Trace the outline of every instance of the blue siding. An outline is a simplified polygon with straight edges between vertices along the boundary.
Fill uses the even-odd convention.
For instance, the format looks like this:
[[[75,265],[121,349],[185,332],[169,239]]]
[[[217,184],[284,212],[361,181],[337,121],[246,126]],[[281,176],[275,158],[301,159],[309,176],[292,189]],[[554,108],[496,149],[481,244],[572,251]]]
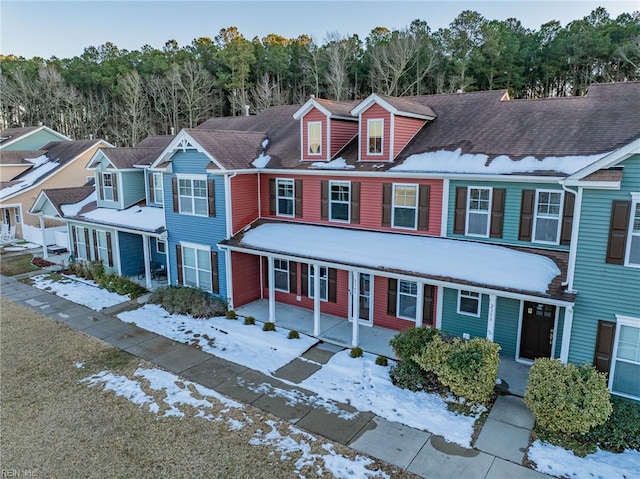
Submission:
[[[443,299],[443,307],[442,330],[451,335],[462,337],[463,333],[469,333],[471,337],[479,337],[486,338],[487,330],[487,323],[489,299],[488,295],[481,295],[481,312],[480,317],[457,314],[458,289],[444,288]]]
[[[518,240],[518,236],[520,219],[520,213],[522,198],[522,190],[529,190],[544,189],[553,190],[562,190],[559,185],[549,184],[498,182],[460,181],[451,181],[450,184],[448,204],[447,235],[448,237],[469,239],[475,241],[483,241],[498,244],[503,244],[559,250],[564,250],[568,251],[569,245],[552,245],[522,241]],[[453,233],[456,187],[466,187],[468,186],[502,188],[506,190],[504,212],[503,234],[501,238],[484,238],[473,236],[467,236]]]
[[[41,130],[16,141],[15,143],[5,146],[2,150],[9,151],[22,151],[37,150],[48,143],[54,141],[64,141],[59,137],[45,130]]]
[[[144,171],[122,171],[120,174],[120,181],[118,193],[121,196],[124,203],[124,208],[127,208],[145,199],[145,188]]]
[[[112,247],[113,267],[109,267],[108,262],[104,262],[105,271],[118,273],[119,249],[117,243],[117,239],[116,230],[108,227],[97,227],[92,224],[80,222],[68,222],[68,230],[70,251],[73,251],[73,237],[71,231],[71,226],[81,227],[89,230],[89,241],[88,250],[90,254],[90,258],[93,259],[97,258],[97,253],[94,246],[93,239],[93,231],[103,231],[111,234],[112,242]]]
[[[494,342],[498,343],[501,347],[500,354],[514,359],[518,350],[517,335],[520,318],[520,309],[521,301],[513,299],[498,297],[496,307],[496,317],[494,329]]]
[[[118,241],[120,253],[120,257],[122,266],[122,276],[136,276],[144,264],[144,253],[143,249],[142,236],[134,234],[122,232],[118,232]]]
[[[151,261],[157,264],[161,264],[166,266],[166,255],[157,251],[157,242],[155,238],[150,238],[150,243]]]

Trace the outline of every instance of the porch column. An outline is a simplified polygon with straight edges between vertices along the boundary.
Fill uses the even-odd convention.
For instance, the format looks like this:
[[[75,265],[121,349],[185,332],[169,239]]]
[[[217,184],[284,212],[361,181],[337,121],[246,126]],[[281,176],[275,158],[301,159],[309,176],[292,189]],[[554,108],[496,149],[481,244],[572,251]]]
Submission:
[[[275,323],[276,320],[275,315],[275,284],[274,263],[274,259],[271,255],[268,258],[268,271],[267,271],[269,294],[269,313],[268,322]]]
[[[42,236],[43,258],[48,258],[47,243],[45,235],[45,226],[44,219],[42,214],[38,214],[40,226]]]
[[[350,271],[350,274],[352,282],[352,289],[351,287],[352,299],[351,303],[352,305],[351,315],[352,325],[352,347],[357,347],[359,344],[359,299],[360,293],[359,286],[360,272]]]
[[[313,333],[316,337],[320,335],[320,270],[320,266],[316,264],[313,264],[314,284],[314,314]]]
[[[487,334],[486,338],[493,342],[494,337],[495,321],[496,310],[497,296],[494,294],[489,295],[488,317],[487,330]]]
[[[143,255],[144,259],[145,279],[145,285],[148,290],[152,289],[151,276],[150,265],[151,261],[150,256],[149,240],[149,236],[143,234],[142,238],[143,242]]]
[[[562,337],[560,356],[560,360],[563,364],[567,364],[568,360],[571,337],[572,324],[573,318],[573,306],[567,306],[565,309],[565,313],[564,317]]]
[[[422,327],[423,323],[424,296],[424,284],[417,281],[417,293],[416,316],[416,322],[415,327]]]

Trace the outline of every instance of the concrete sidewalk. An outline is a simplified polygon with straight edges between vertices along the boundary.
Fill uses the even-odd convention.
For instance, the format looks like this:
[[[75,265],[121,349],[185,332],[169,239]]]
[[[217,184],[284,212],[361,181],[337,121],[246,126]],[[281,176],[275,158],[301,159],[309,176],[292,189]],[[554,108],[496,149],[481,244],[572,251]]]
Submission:
[[[474,449],[466,449],[447,442],[441,437],[397,423],[390,422],[368,411],[358,411],[349,405],[330,401],[336,408],[318,407],[317,395],[296,385],[319,369],[341,348],[321,342],[273,374],[269,376],[158,335],[117,319],[113,316],[123,310],[135,308],[137,303],[132,301],[98,312],[8,277],[0,276],[0,289],[3,296],[84,333],[97,338],[170,371],[215,390],[229,397],[262,409],[307,430],[424,477],[446,479],[468,478],[495,479],[508,477],[533,478],[549,477],[521,465],[533,425],[533,418],[521,399],[509,396],[499,396],[479,436]],[[289,400],[293,394],[297,401]]]

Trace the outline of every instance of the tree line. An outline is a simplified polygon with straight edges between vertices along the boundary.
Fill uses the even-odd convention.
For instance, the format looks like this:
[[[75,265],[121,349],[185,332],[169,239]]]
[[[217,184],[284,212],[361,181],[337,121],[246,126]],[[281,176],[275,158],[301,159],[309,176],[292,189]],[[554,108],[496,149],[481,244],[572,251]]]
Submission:
[[[293,39],[274,34],[249,40],[235,27],[223,28],[215,38],[201,37],[182,47],[174,40],[168,40],[161,50],[146,45],[139,50],[126,51],[111,43],[85,48],[82,55],[67,59],[0,56],[0,123],[5,127],[44,124],[73,138],[103,138],[119,146],[133,145],[150,134],[166,134],[195,126],[212,116],[257,113],[271,106],[305,102],[311,95],[336,100],[362,99],[372,92],[396,96],[497,89],[507,89],[513,98],[529,98],[582,95],[592,82],[640,80],[640,12],[624,13],[613,19],[604,8],[598,8],[589,15],[562,27],[558,21],[551,21],[534,30],[524,28],[518,19],[490,20],[473,11],[463,11],[447,27],[434,31],[421,19],[398,31],[377,26],[365,39],[331,32],[321,44],[305,34]]]

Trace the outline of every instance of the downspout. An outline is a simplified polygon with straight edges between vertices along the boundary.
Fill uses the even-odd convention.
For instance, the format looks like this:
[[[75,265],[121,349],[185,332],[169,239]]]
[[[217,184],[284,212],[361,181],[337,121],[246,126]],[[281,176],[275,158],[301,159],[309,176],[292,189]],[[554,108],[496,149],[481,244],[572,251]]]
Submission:
[[[559,183],[565,192],[575,195],[574,212],[572,223],[572,230],[570,242],[570,246],[568,264],[567,279],[562,283],[562,287],[566,287],[566,291],[570,293],[575,293],[573,287],[576,261],[581,210],[582,196],[583,188],[579,186],[577,192],[566,187],[563,180],[559,180]]]
[[[233,233],[232,205],[231,202],[231,179],[238,174],[234,171],[233,173],[224,176],[225,186],[225,201],[226,223],[226,240],[230,239]],[[226,289],[227,302],[230,309],[233,309],[233,284],[231,258],[231,251],[227,249],[224,249],[225,255]]]

